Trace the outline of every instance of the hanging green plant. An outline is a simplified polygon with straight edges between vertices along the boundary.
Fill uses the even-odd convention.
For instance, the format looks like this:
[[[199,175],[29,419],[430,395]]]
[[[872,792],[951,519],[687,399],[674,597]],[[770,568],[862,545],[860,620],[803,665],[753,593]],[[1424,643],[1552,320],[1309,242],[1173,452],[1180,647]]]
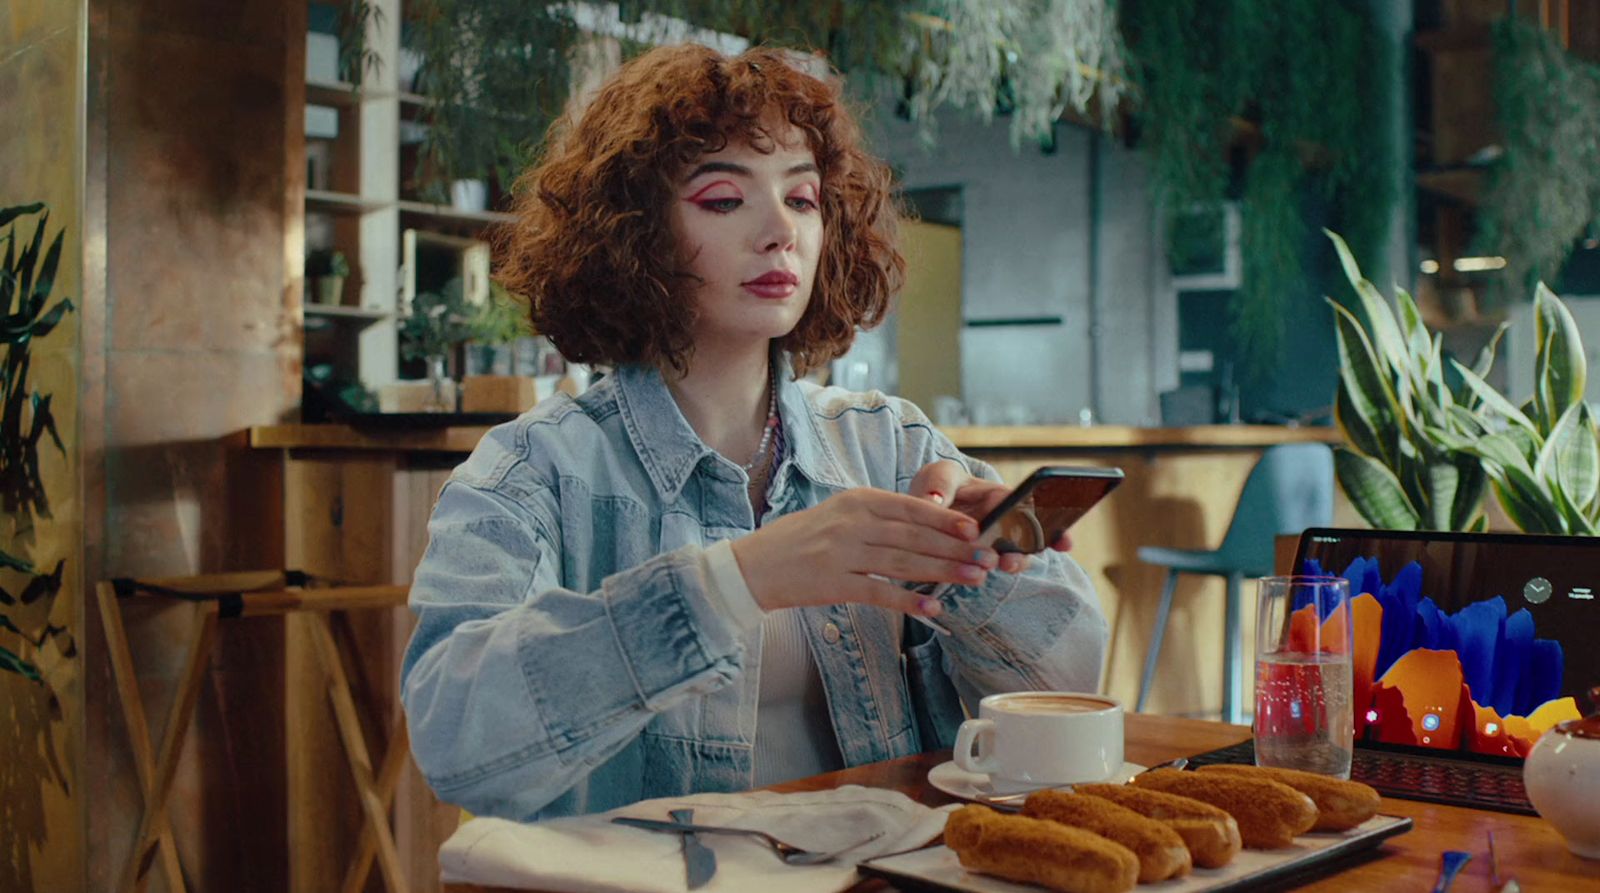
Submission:
[[[1600,68],[1566,53],[1551,33],[1519,19],[1504,19],[1494,27],[1494,95],[1503,155],[1491,166],[1478,216],[1477,251],[1506,258],[1507,265],[1491,283],[1490,298],[1502,302],[1529,294],[1537,281],[1556,282],[1575,241],[1600,223]]]
[[[1327,0],[1127,0],[1119,6],[1138,92],[1135,115],[1142,141],[1152,152],[1152,192],[1169,214],[1189,214],[1236,197],[1241,203],[1243,280],[1229,307],[1234,340],[1246,351],[1241,368],[1256,379],[1279,366],[1284,354],[1286,311],[1295,295],[1309,296],[1315,286],[1305,275],[1313,228],[1318,222],[1343,232],[1358,255],[1374,256],[1386,233],[1392,201],[1393,149],[1382,126],[1373,126],[1371,110],[1386,107],[1391,92],[1387,44],[1362,14]],[[1231,149],[1251,145],[1247,159]]]
[[[45,623],[40,631],[23,631],[9,615],[12,606],[30,607],[43,599],[47,608],[62,588],[64,561],[58,561],[52,570],[41,570],[27,554],[33,537],[34,519],[53,517],[40,468],[40,448],[46,437],[63,454],[67,451],[57,427],[51,395],[34,390],[29,381],[34,343],[50,334],[74,308],[72,301],[63,297],[52,301],[52,293],[63,252],[64,231],[59,229],[46,245],[50,214],[43,203],[0,208],[0,317],[0,343],[6,348],[0,362],[0,503],[19,533],[14,541],[0,544],[0,568],[21,573],[26,578],[18,589],[0,588],[0,629],[22,638],[33,652],[54,639],[65,654],[75,649],[68,630]],[[0,670],[14,672],[42,685],[39,667],[6,644],[0,644]],[[22,221],[37,214],[31,238],[22,233]]]
[[[1014,141],[1046,139],[1064,109],[1112,114],[1125,88],[1123,46],[1112,0],[837,0],[827,3],[789,3],[776,0],[659,0],[623,3],[617,11],[628,36],[621,41],[625,58],[654,45],[722,33],[752,43],[815,51],[848,76],[851,90],[873,97],[887,80],[900,92],[902,110],[932,138],[933,111],[947,104],[986,119],[1010,113]],[[451,180],[494,177],[506,185],[530,160],[535,146],[568,99],[576,47],[590,39],[598,4],[543,3],[518,0],[422,0],[413,10],[417,48],[423,53],[422,90],[434,101],[426,114],[429,127],[422,178],[436,198]],[[703,33],[687,33],[684,22]]]

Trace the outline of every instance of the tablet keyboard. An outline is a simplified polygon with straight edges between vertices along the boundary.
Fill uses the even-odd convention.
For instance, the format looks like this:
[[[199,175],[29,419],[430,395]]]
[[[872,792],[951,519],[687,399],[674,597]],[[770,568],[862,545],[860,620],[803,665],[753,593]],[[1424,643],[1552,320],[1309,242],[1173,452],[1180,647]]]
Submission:
[[[1437,759],[1416,755],[1357,750],[1353,756],[1351,778],[1370,785],[1384,796],[1529,815],[1537,815],[1526,796],[1520,767],[1492,765]],[[1222,763],[1254,764],[1253,742],[1247,740],[1237,745],[1190,757],[1191,766]]]

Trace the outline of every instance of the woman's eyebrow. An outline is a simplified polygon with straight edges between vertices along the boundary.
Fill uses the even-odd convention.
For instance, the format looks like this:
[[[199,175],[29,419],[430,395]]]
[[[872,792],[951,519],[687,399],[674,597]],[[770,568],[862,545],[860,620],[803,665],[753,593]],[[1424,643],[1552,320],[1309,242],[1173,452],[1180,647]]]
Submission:
[[[684,182],[688,182],[706,173],[729,173],[746,177],[753,176],[752,170],[746,166],[730,162],[713,161],[700,164],[695,168],[684,178]],[[820,170],[814,162],[804,162],[788,168],[785,172],[785,176],[793,176],[806,173],[815,173]]]

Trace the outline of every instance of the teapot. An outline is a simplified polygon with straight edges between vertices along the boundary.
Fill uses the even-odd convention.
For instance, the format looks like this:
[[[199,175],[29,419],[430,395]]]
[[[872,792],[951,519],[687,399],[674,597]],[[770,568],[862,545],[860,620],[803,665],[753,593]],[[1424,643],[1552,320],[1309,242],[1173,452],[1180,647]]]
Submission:
[[[1525,789],[1534,808],[1561,833],[1573,854],[1590,859],[1600,859],[1600,685],[1589,690],[1589,696],[1597,708],[1587,716],[1558,724],[1544,733],[1529,753],[1524,766]]]

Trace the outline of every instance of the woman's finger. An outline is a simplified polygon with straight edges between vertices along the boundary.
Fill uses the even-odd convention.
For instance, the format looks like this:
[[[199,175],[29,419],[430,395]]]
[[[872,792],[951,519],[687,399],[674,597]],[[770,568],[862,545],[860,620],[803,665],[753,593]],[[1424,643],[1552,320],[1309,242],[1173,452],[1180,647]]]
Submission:
[[[981,546],[972,541],[921,525],[902,521],[885,521],[874,525],[864,532],[861,541],[867,545],[889,547],[938,558],[979,565],[987,569],[995,568],[999,555],[992,549]]]
[[[914,498],[930,501],[940,505],[951,505],[958,491],[970,480],[970,476],[964,467],[951,460],[939,460],[922,467],[911,480],[907,493]]]
[[[879,490],[875,490],[863,495],[864,504],[871,513],[884,520],[908,522],[943,531],[953,536],[968,540],[975,539],[977,535],[977,524],[973,519],[963,513],[936,505],[930,501],[903,494]]]
[[[998,569],[1004,573],[1015,574],[1023,572],[1030,564],[1029,555],[1022,553],[1002,553],[999,558]]]
[[[914,582],[945,582],[968,586],[981,585],[987,578],[987,568],[966,561],[935,558],[900,549],[880,546],[864,546],[854,556],[859,565],[848,568],[858,574],[876,574],[893,579]]]
[[[938,599],[913,592],[895,584],[854,574],[846,585],[844,595],[846,601],[874,605],[903,613],[927,617],[938,616],[942,611],[942,606]]]

